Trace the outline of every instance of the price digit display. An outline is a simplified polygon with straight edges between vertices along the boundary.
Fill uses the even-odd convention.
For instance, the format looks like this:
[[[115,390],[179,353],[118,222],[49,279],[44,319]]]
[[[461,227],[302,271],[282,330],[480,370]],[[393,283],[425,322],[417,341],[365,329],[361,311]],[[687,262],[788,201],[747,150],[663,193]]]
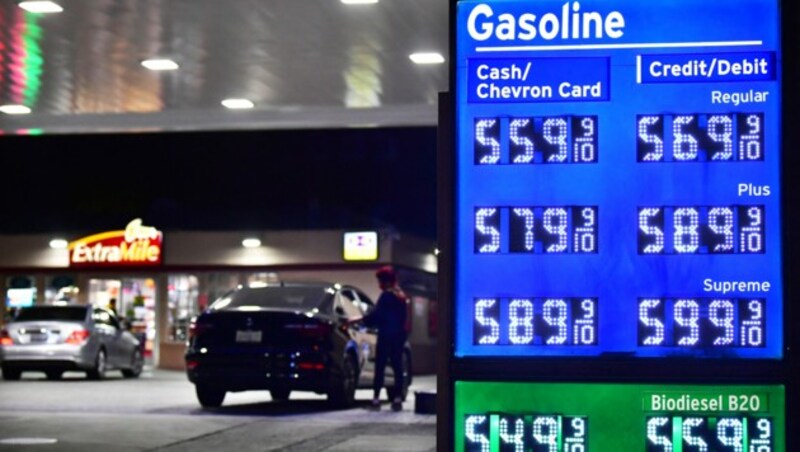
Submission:
[[[565,416],[554,414],[515,414],[493,413],[491,414],[471,414],[466,416],[464,423],[465,439],[464,443],[466,452],[487,452],[491,451],[508,452],[588,452],[588,418],[584,416]]]
[[[647,433],[646,452],[698,451],[713,452],[770,452],[774,451],[773,422],[771,418],[761,417],[741,417],[677,416],[649,416],[646,420],[646,429]]]

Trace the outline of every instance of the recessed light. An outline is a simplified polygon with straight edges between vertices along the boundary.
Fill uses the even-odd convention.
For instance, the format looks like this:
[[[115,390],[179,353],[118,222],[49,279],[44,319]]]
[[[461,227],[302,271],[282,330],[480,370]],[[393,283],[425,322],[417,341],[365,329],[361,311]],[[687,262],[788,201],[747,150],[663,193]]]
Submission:
[[[357,5],[370,4],[374,4],[378,3],[378,0],[340,0],[342,4],[349,5]]]
[[[9,104],[0,106],[0,112],[11,115],[17,115],[30,114],[32,109],[23,105],[17,105]]]
[[[51,1],[22,1],[17,5],[21,8],[29,12],[34,13],[58,13],[63,12],[63,8],[59,5]]]
[[[417,52],[419,53],[414,53],[408,56],[414,63],[419,64],[439,64],[445,61],[444,57],[440,54],[435,52]]]
[[[57,238],[56,239],[52,239],[49,243],[50,248],[55,249],[64,249],[68,247],[68,243],[65,239]]]
[[[175,61],[168,59],[149,59],[141,62],[141,65],[150,70],[159,71],[171,70],[175,70],[179,68],[179,65]]]
[[[248,99],[240,98],[232,98],[221,101],[221,104],[227,108],[232,109],[249,109],[254,108],[254,103]]]
[[[245,238],[242,242],[242,246],[246,248],[256,248],[261,246],[261,242],[260,239],[256,238]]]

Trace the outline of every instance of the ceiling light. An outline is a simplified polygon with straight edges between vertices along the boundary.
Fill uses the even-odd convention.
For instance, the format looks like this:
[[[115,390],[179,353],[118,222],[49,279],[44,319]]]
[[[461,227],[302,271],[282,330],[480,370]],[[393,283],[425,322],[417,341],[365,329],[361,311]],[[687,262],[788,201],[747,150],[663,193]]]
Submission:
[[[21,8],[29,12],[34,13],[59,13],[63,11],[63,8],[59,5],[51,1],[22,1],[17,5]]]
[[[27,114],[31,113],[31,109],[23,105],[16,105],[10,104],[8,105],[4,105],[0,106],[0,112],[11,115],[16,115]]]
[[[63,249],[67,248],[68,244],[69,243],[65,240],[60,238],[55,238],[57,239],[52,239],[49,243],[50,248],[55,249]]]
[[[378,0],[340,0],[342,4],[349,5],[355,5],[370,4],[374,4],[378,3]]]
[[[254,108],[254,103],[248,99],[240,98],[233,98],[229,99],[225,99],[220,103],[227,108],[232,109],[249,109]]]
[[[158,71],[171,70],[175,70],[179,68],[179,65],[175,61],[168,59],[149,59],[141,62],[142,66],[150,70]]]
[[[242,242],[242,246],[246,248],[256,248],[261,246],[261,242],[260,239],[256,238],[245,238]]]
[[[414,53],[408,56],[414,63],[419,64],[437,64],[444,63],[445,59],[441,54],[434,52],[417,52],[419,53]]]

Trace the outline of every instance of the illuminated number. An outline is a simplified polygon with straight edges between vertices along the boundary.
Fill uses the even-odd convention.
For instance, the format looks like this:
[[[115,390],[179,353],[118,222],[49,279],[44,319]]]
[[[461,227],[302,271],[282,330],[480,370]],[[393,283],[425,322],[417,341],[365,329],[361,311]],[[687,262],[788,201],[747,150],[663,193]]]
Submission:
[[[661,208],[642,208],[639,213],[639,229],[646,235],[652,238],[652,242],[643,248],[643,253],[648,254],[654,254],[661,253],[664,248],[664,234],[662,230],[656,226],[652,226],[650,223],[650,219],[657,217],[661,212]]]
[[[559,440],[559,427],[557,418],[549,416],[537,416],[533,423],[533,437],[537,445],[544,445],[548,447],[548,452],[558,452]]]
[[[585,117],[580,119],[580,124],[583,131],[583,135],[574,139],[573,152],[573,162],[594,162],[596,159],[594,138],[595,140],[595,119],[591,117]]]
[[[516,216],[523,218],[525,226],[524,242],[524,246],[526,250],[531,251],[534,249],[534,214],[532,210],[528,208],[514,208],[513,210]]]
[[[471,415],[466,418],[465,433],[469,448],[471,445],[470,450],[479,450],[482,452],[490,452],[490,442],[486,434],[476,432],[476,427],[487,422],[487,417],[482,415]]]
[[[566,447],[565,448],[565,452],[585,452],[586,426],[586,422],[583,418],[575,417],[569,422],[572,429],[572,435],[564,439]]]
[[[595,301],[592,299],[583,299],[580,306],[583,313],[582,317],[576,320],[573,329],[573,344],[578,345],[594,345],[596,336],[595,325]]]
[[[566,162],[568,155],[567,132],[567,122],[561,118],[549,118],[544,121],[543,130],[543,136],[549,144],[556,145],[558,150],[557,153],[551,155],[548,159],[549,162]],[[554,130],[557,134],[553,134]]]
[[[725,161],[733,159],[733,122],[731,116],[725,115],[714,115],[708,118],[707,132],[710,139],[716,143],[722,144],[722,151],[715,153],[711,159]]]
[[[489,243],[483,244],[477,252],[486,254],[499,252],[500,246],[500,234],[496,227],[486,224],[487,219],[498,214],[498,210],[494,208],[482,208],[477,210],[476,215],[476,230],[483,236],[489,238]]]
[[[475,134],[478,144],[484,148],[488,148],[488,154],[483,155],[479,160],[479,164],[486,165],[492,165],[497,164],[500,160],[500,144],[498,140],[499,136],[499,130],[493,133],[491,131],[500,128],[494,128],[498,120],[490,119],[476,120],[475,129]],[[476,152],[480,149],[476,145]]]
[[[755,347],[759,347],[764,344],[763,340],[764,320],[763,306],[761,300],[750,300],[747,304],[747,309],[749,314],[749,318],[742,321],[740,332],[741,346]]]
[[[481,337],[478,342],[480,344],[496,344],[499,339],[499,325],[496,319],[486,315],[485,311],[494,307],[497,302],[495,299],[481,299],[476,303],[475,310],[475,319],[481,326],[488,327],[489,333]]]
[[[699,305],[695,300],[689,299],[682,299],[676,301],[674,308],[674,319],[677,324],[682,327],[689,328],[689,332],[688,336],[681,337],[677,343],[681,346],[693,346],[697,344],[699,340]],[[688,318],[683,314],[688,311]]]
[[[660,446],[660,452],[673,452],[673,445],[668,435],[659,434],[659,428],[663,427],[670,423],[669,417],[652,417],[647,422],[647,437],[651,445],[656,446]],[[648,450],[655,450],[657,449],[648,448]]]
[[[650,310],[657,308],[661,303],[661,299],[645,299],[640,302],[639,309],[639,319],[646,327],[653,328],[654,330],[653,334],[646,337],[642,343],[645,345],[656,346],[662,345],[664,341],[664,323],[657,318],[650,317]]]
[[[500,417],[499,430],[500,438],[504,444],[513,445],[515,452],[524,452],[524,436],[525,432],[523,419],[519,417],[511,418],[511,420],[514,424],[513,433],[509,430],[509,418],[505,417]]]
[[[651,161],[653,162],[662,161],[664,156],[664,146],[662,137],[652,133],[649,130],[651,126],[655,125],[661,121],[660,116],[643,116],[639,118],[638,127],[638,136],[644,143],[652,145],[652,149],[640,158],[641,161]]]
[[[532,162],[534,158],[534,142],[528,137],[523,135],[520,129],[529,125],[530,123],[530,119],[515,119],[510,122],[509,129],[509,133],[510,139],[517,149],[522,148],[522,153],[512,153],[517,155],[513,159],[513,163],[519,164],[523,164]]]
[[[718,420],[717,427],[717,437],[720,443],[725,446],[732,447],[734,452],[744,452],[744,446],[743,442],[744,434],[744,427],[742,422],[740,419],[732,418],[723,418]]]
[[[696,446],[698,452],[708,452],[708,444],[699,436],[694,436],[692,431],[694,428],[702,425],[704,420],[701,418],[689,417],[683,420],[682,431],[683,441],[690,446]]]
[[[579,227],[576,227],[573,235],[574,239],[574,244],[573,248],[575,252],[586,253],[594,253],[596,250],[595,227],[596,223],[596,214],[594,209],[590,207],[581,208],[580,214],[583,219],[583,226]]]
[[[770,420],[762,418],[756,421],[757,437],[753,437],[750,442],[750,451],[755,452],[772,452],[771,441],[772,443],[772,426]]]
[[[673,155],[676,160],[685,161],[696,160],[698,153],[698,143],[696,138],[690,133],[684,133],[683,129],[694,120],[694,116],[676,116],[673,120]]]
[[[718,337],[714,340],[713,345],[720,346],[729,345],[733,343],[735,335],[734,316],[734,304],[729,300],[713,300],[709,308],[709,319],[714,326],[724,329],[724,335]]]
[[[543,220],[545,230],[550,234],[557,236],[557,243],[552,244],[546,248],[547,252],[552,253],[559,253],[565,251],[567,248],[567,235],[568,215],[566,210],[562,208],[549,208],[545,210]]]
[[[762,151],[761,139],[762,133],[762,120],[759,114],[751,114],[746,117],[747,134],[742,134],[739,138],[739,160],[761,160],[763,156]]]
[[[742,226],[740,230],[740,238],[741,252],[746,253],[759,253],[763,252],[763,210],[759,207],[754,206],[747,207],[746,214],[748,222],[747,226]]]
[[[556,345],[564,344],[567,340],[567,305],[563,299],[549,299],[545,301],[543,308],[543,316],[546,323],[550,326],[556,327],[558,332],[557,334],[549,337],[545,342],[549,345],[558,344]],[[552,314],[555,310],[555,315]]]
[[[715,245],[713,250],[723,252],[732,251],[734,244],[734,233],[733,229],[734,225],[733,210],[727,207],[715,207],[710,210],[708,214],[708,224],[713,233],[723,237],[723,243]]]
[[[514,344],[528,344],[532,341],[534,336],[533,321],[533,305],[530,300],[524,299],[515,299],[510,303],[509,310],[509,317],[510,321],[509,330],[509,339]],[[523,312],[520,317],[520,310]],[[520,335],[520,329],[522,330]]]
[[[674,229],[674,249],[679,253],[695,253],[699,247],[699,215],[695,208],[679,208],[674,211],[673,223]]]

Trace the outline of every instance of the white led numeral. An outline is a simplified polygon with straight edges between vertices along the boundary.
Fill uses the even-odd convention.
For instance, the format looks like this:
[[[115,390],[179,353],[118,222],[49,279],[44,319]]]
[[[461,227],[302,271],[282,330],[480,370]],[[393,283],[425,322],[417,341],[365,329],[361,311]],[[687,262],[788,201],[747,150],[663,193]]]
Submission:
[[[573,343],[576,345],[593,345],[595,342],[596,333],[594,324],[595,322],[595,302],[591,299],[586,299],[581,301],[581,309],[583,312],[583,316],[579,319],[576,320],[573,328]]]
[[[567,239],[568,235],[567,231],[568,221],[568,215],[566,209],[560,208],[549,208],[545,210],[543,221],[545,230],[550,234],[557,236],[557,242],[547,247],[547,252],[552,253],[557,253],[564,252],[567,248]]]
[[[642,161],[649,161],[653,162],[662,161],[664,157],[664,146],[662,138],[648,131],[649,127],[659,122],[661,118],[657,116],[644,116],[639,119],[638,131],[639,138],[644,142],[653,145],[653,149],[642,157]]]
[[[673,452],[673,445],[668,436],[659,434],[658,429],[668,424],[670,419],[666,417],[652,417],[647,422],[647,437],[651,444],[655,446],[661,446],[663,452]]]
[[[476,122],[475,129],[475,133],[476,139],[481,145],[489,148],[491,152],[489,154],[482,157],[479,162],[480,164],[491,165],[497,164],[500,160],[500,153],[501,149],[500,144],[496,138],[486,134],[486,130],[491,128],[498,122],[495,120],[484,119]]]
[[[762,132],[761,116],[753,114],[747,116],[746,121],[748,129],[748,133],[744,134],[739,137],[739,160],[760,160],[762,157],[762,150],[760,141]]]
[[[550,326],[557,328],[557,334],[548,338],[546,343],[550,345],[557,344],[557,345],[564,344],[567,340],[567,305],[563,299],[549,299],[545,301],[543,308],[543,316],[546,323]]]
[[[508,418],[502,417],[499,424],[499,435],[504,445],[505,444],[513,445],[515,452],[524,452],[524,420],[518,417],[514,422],[514,429],[512,434],[509,428]]]
[[[509,339],[512,344],[522,345],[531,343],[534,337],[533,319],[534,313],[533,305],[531,301],[527,299],[515,299],[510,303],[509,310]]]
[[[723,146],[723,150],[714,154],[711,160],[718,160],[725,161],[732,160],[733,156],[733,122],[731,117],[726,115],[715,115],[708,118],[707,133],[710,139],[716,143],[721,143]],[[723,130],[719,131],[720,127]]]
[[[639,213],[639,229],[645,234],[653,238],[653,242],[645,247],[643,251],[646,254],[656,254],[662,252],[664,248],[664,233],[660,228],[650,225],[650,219],[655,217],[660,213],[661,209],[659,208],[643,208]]]
[[[756,425],[757,433],[757,437],[753,437],[750,442],[750,452],[772,452],[771,444],[772,436],[772,426],[770,420],[761,418],[757,420]]]
[[[763,344],[764,319],[762,303],[758,300],[752,300],[748,302],[747,306],[749,314],[749,319],[742,321],[740,336],[742,346],[759,347]]]
[[[522,154],[518,155],[514,158],[513,163],[524,164],[532,162],[534,158],[534,142],[529,138],[520,134],[520,129],[526,126],[530,123],[530,119],[515,119],[510,122],[509,129],[509,133],[510,139],[515,145],[523,147],[524,151]]]
[[[744,446],[743,442],[744,434],[744,428],[742,420],[734,418],[721,418],[717,424],[717,437],[720,443],[725,446],[732,447],[734,452],[744,452]]]
[[[547,142],[557,146],[558,152],[551,155],[548,159],[549,162],[566,162],[568,155],[568,150],[567,137],[568,133],[567,128],[567,122],[561,118],[549,118],[544,121],[543,128],[543,136]],[[552,133],[556,131],[555,135]]]
[[[674,231],[674,248],[677,253],[695,253],[699,247],[699,215],[696,209],[692,208],[679,208],[674,211],[673,221]]]
[[[682,327],[689,328],[689,332],[688,336],[681,337],[678,341],[678,345],[683,346],[693,346],[697,344],[700,338],[699,329],[699,305],[695,300],[689,299],[681,299],[676,301],[674,308],[674,319],[676,323]]]
[[[573,162],[591,162],[595,161],[595,147],[594,143],[595,129],[595,122],[593,118],[587,117],[582,119],[581,120],[581,127],[583,128],[584,134],[580,137],[575,138],[573,149]]]
[[[581,216],[583,219],[583,226],[575,228],[574,234],[574,250],[583,253],[593,253],[596,249],[595,233],[596,221],[596,217],[594,209],[588,207],[581,209]]]
[[[740,238],[741,251],[745,253],[759,253],[763,251],[763,243],[762,239],[763,233],[763,215],[762,210],[758,207],[747,207],[747,216],[749,220],[749,225],[741,227]]]
[[[676,116],[673,120],[673,155],[676,160],[683,161],[696,160],[698,153],[698,143],[696,138],[691,134],[683,132],[684,127],[692,122],[694,118],[691,116]]]
[[[734,244],[734,230],[733,232],[734,223],[733,210],[727,207],[715,207],[710,210],[708,214],[709,223],[709,227],[716,235],[720,235],[724,237],[724,243],[718,244],[714,247],[714,251],[732,251]]]
[[[523,218],[525,225],[524,246],[526,250],[531,251],[534,249],[534,214],[532,210],[528,208],[514,208],[513,210],[515,214],[519,217]]]
[[[734,315],[734,304],[729,300],[713,300],[709,307],[709,319],[714,326],[724,329],[724,335],[718,337],[714,340],[713,345],[718,346],[723,346],[732,344],[735,336]]]
[[[643,342],[644,345],[654,346],[663,345],[665,337],[664,332],[664,324],[659,319],[650,317],[650,310],[656,308],[661,304],[661,300],[657,299],[646,299],[641,301],[639,308],[639,320],[646,326],[655,330],[653,334],[645,338]]]
[[[573,436],[565,439],[565,452],[585,452],[586,427],[586,423],[584,419],[578,417],[571,419],[571,424],[573,431]]]
[[[486,344],[488,345],[495,344],[499,341],[500,333],[500,328],[498,322],[493,318],[485,315],[485,310],[492,308],[497,302],[495,299],[481,299],[476,303],[475,310],[475,319],[481,326],[488,327],[490,331],[479,339],[479,344]]]
[[[689,417],[683,420],[682,431],[683,441],[689,446],[696,447],[697,452],[708,452],[708,444],[704,441],[702,437],[694,436],[693,429],[702,425],[704,421],[702,418]]]
[[[476,426],[483,424],[487,421],[487,417],[482,415],[473,415],[466,418],[465,434],[467,441],[473,444],[479,444],[482,452],[490,452],[490,442],[486,435],[481,433],[476,433]]]
[[[484,236],[488,236],[490,240],[488,244],[485,244],[480,247],[479,252],[486,254],[499,252],[500,248],[500,233],[495,227],[485,225],[486,219],[495,215],[499,212],[494,208],[482,208],[477,210],[476,215],[476,228],[479,233]]]
[[[544,445],[548,446],[548,452],[558,452],[559,423],[557,417],[545,416],[540,416],[535,418],[533,425],[533,437],[537,445]]]

